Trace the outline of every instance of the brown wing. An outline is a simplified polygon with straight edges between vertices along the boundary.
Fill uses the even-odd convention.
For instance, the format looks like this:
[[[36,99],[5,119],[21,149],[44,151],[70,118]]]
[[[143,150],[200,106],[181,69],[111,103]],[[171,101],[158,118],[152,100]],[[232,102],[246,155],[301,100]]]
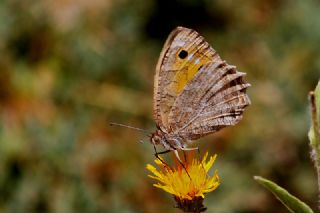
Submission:
[[[234,125],[242,119],[242,115],[244,108],[250,104],[250,100],[246,93],[246,88],[250,86],[250,84],[245,83],[243,79],[244,73],[238,72],[234,66],[228,65],[225,61],[217,60],[203,66],[190,82],[187,85],[182,92],[177,98],[170,112],[168,120],[174,134],[178,134],[184,138],[187,139],[193,140],[210,133],[217,131],[226,126]]]
[[[181,27],[178,27],[174,30],[173,30],[167,39],[162,51],[156,68],[156,72],[154,82],[154,119],[163,132],[169,132],[171,128],[169,124],[169,114],[177,97],[180,95],[186,86],[194,77],[200,69],[202,67],[206,64],[216,60],[220,60],[220,58],[205,40],[198,33],[193,30]]]

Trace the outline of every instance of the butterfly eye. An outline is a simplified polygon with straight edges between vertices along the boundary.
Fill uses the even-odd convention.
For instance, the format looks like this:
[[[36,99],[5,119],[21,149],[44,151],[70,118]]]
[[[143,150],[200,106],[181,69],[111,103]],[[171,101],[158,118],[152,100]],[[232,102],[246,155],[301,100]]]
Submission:
[[[184,50],[181,50],[178,55],[180,59],[184,59],[188,56],[188,52]]]

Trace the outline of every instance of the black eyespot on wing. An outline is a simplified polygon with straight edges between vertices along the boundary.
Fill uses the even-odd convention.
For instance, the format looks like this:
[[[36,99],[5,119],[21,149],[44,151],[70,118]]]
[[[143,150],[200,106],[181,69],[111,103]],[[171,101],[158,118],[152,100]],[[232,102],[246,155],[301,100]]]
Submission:
[[[188,52],[185,50],[181,50],[178,55],[180,59],[184,59],[188,56]]]

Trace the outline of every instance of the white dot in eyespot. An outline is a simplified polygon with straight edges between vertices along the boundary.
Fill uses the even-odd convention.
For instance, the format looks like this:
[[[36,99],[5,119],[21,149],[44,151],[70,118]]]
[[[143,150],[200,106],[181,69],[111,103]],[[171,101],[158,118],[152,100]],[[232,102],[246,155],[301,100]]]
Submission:
[[[190,54],[188,57],[189,62],[193,57],[193,54]]]

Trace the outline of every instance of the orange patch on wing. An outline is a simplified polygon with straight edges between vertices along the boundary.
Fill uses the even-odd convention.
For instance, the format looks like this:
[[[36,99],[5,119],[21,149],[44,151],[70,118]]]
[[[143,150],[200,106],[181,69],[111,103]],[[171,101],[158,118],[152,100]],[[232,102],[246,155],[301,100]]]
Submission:
[[[188,59],[184,65],[185,67],[176,73],[173,80],[173,92],[179,94],[189,82],[193,79],[195,75],[199,70],[201,66],[209,62],[210,61],[206,58],[201,58],[194,56],[188,62]]]

